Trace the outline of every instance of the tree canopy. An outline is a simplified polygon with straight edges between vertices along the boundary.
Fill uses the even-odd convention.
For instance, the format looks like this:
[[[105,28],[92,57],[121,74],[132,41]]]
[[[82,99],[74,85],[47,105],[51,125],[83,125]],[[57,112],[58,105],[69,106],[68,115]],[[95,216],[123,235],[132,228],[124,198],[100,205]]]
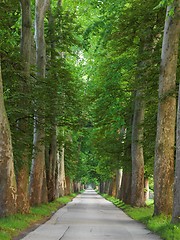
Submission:
[[[177,93],[179,70],[179,60],[170,66],[173,72],[169,77],[163,88],[163,78],[162,68],[166,51],[163,47],[168,38],[168,31],[172,31],[172,39],[168,46],[174,59],[178,54],[179,22],[178,18],[179,0],[170,1],[146,0],[101,1],[89,0],[58,0],[53,2],[41,0],[15,1],[11,2],[3,0],[0,4],[1,17],[0,26],[0,57],[4,92],[2,97],[5,103],[10,129],[12,140],[12,157],[11,162],[16,180],[17,188],[14,193],[24,198],[24,207],[18,207],[20,203],[17,196],[17,211],[28,211],[30,205],[38,204],[53,200],[60,195],[68,194],[70,191],[77,190],[88,184],[99,187],[102,192],[107,192],[134,206],[143,206],[145,202],[145,191],[147,179],[151,181],[150,190],[154,191],[153,181],[155,171],[163,166],[157,162],[157,151],[161,155],[161,147],[158,143],[158,132],[161,126],[165,134],[165,117],[161,117],[160,106]],[[155,199],[161,193],[155,183]],[[172,22],[165,36],[164,29],[168,22]],[[175,76],[172,88],[170,76]],[[159,210],[156,214],[163,213],[168,214],[165,210]],[[175,111],[173,116],[169,114],[175,124]],[[172,142],[172,153],[175,148],[175,142]],[[170,137],[174,138],[174,128]],[[21,178],[27,179],[23,185]],[[0,211],[5,215],[7,211]],[[174,174],[172,165],[171,169]]]

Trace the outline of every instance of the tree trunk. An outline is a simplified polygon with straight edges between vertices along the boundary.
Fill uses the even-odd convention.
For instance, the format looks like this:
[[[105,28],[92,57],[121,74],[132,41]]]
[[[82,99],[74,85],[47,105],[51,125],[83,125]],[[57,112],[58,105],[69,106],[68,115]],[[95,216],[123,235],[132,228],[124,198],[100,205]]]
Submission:
[[[136,93],[135,100],[134,113],[133,117],[132,134],[131,154],[132,156],[132,183],[131,198],[131,202],[132,206],[136,206],[139,207],[144,206],[144,158],[142,142],[143,140],[143,134],[144,128],[143,130],[144,115],[145,109],[143,97],[141,91],[142,90],[137,90]]]
[[[66,182],[65,169],[65,165],[64,161],[65,157],[65,149],[63,144],[61,151],[61,155],[60,170],[60,195],[63,196],[65,195]]]
[[[111,196],[112,195],[114,197],[116,197],[117,189],[116,181],[116,177],[115,175],[111,182],[112,188]]]
[[[177,121],[176,139],[176,158],[175,175],[174,192],[173,210],[172,218],[172,222],[175,223],[180,223],[180,86],[179,84],[179,89],[178,104]]]
[[[57,154],[56,158],[57,160],[57,164],[55,174],[55,182],[56,180],[55,187],[55,197],[58,198],[60,197],[60,188],[59,190],[60,184],[60,155],[58,150],[57,149]]]
[[[29,213],[30,207],[29,190],[29,168],[27,164],[27,162],[24,162],[22,167],[18,170],[17,177],[17,211],[20,213]],[[24,160],[22,157],[21,161],[27,161],[27,157],[26,156]]]
[[[0,134],[0,187],[0,217],[15,213],[16,211],[17,190],[14,169],[13,154],[11,138],[11,133],[9,124],[4,104],[3,93],[3,88],[1,70],[1,62],[0,65]]]
[[[48,194],[47,183],[46,170],[44,166],[43,175],[43,181],[42,186],[41,201],[43,203],[47,203],[48,201]]]
[[[40,131],[35,126],[34,140],[33,145],[34,143],[34,151],[33,155],[34,157],[32,161],[31,171],[30,184],[30,198],[31,204],[32,206],[41,204],[42,200],[42,190],[44,179],[45,159],[44,161],[45,155],[45,147],[42,143],[44,140],[45,136],[42,130]]]
[[[157,129],[155,153],[154,178],[154,198],[155,202],[154,215],[158,215],[163,214],[168,215],[172,213],[173,193],[174,171],[174,158],[175,136],[176,103],[176,98],[175,94],[176,86],[176,80],[177,58],[178,53],[179,31],[180,26],[179,21],[179,0],[175,0],[173,5],[167,7],[167,13],[165,23],[161,59],[161,68],[159,82],[159,102],[158,106]],[[175,7],[173,16],[169,16],[169,12]]]
[[[60,154],[60,159],[58,156],[59,161],[57,161],[58,163],[58,168],[57,166],[58,171],[57,180],[56,186],[56,190],[57,194],[56,195],[60,196],[64,196],[65,192],[66,184],[65,169],[64,162],[64,145],[62,145],[61,153]]]
[[[51,143],[50,142],[49,154],[47,170],[48,175],[47,178],[48,196],[48,199],[50,202],[54,200],[55,199],[56,189],[56,179],[55,172],[57,164],[57,143],[56,134],[56,130],[55,126],[52,130]]]
[[[178,103],[177,121],[176,138],[176,158],[175,173],[174,192],[173,211],[172,218],[172,222],[175,223],[180,223],[180,86],[179,84]],[[178,48],[180,36],[180,0],[176,1],[175,4],[177,4],[175,11],[175,14],[174,18],[176,19],[177,23],[178,24],[174,27],[177,27],[176,33],[177,35],[177,39],[176,37],[177,45],[176,52],[178,55]]]
[[[21,42],[21,54],[23,63],[24,71],[24,81],[22,81],[21,86],[22,92],[25,96],[28,90],[28,83],[30,75],[30,71],[31,51],[31,34],[31,5],[30,0],[21,0],[22,19]],[[18,160],[18,162],[20,161],[20,166],[17,172],[17,211],[23,213],[28,213],[30,208],[29,195],[28,187],[29,185],[29,158],[28,153],[30,149],[29,150],[26,143],[23,147],[22,155],[20,160]],[[27,130],[29,129],[29,124],[27,119],[22,118],[19,122],[19,128],[20,128],[23,135],[21,141],[26,137],[24,133],[29,134]],[[26,109],[29,103],[26,97],[24,97],[21,108]]]
[[[147,178],[146,177],[144,183],[145,185],[144,186],[145,190],[144,195],[145,201],[149,199],[149,179]]]
[[[132,178],[131,173],[125,172],[123,172],[122,180],[121,184],[120,193],[120,198],[124,203],[129,204],[131,203],[131,182]]]
[[[81,188],[79,182],[73,181],[73,188],[75,193],[78,192],[80,192],[81,189],[79,188]]]
[[[47,174],[48,182],[47,180],[48,190],[48,197],[49,201],[53,201],[57,192],[56,191],[56,177],[55,172],[57,168],[57,141],[56,120],[56,113],[55,106],[57,105],[58,91],[58,84],[55,84],[57,85],[53,87],[53,94],[51,110],[52,118],[51,135],[49,153],[48,165]],[[53,15],[53,13],[50,5],[48,13],[48,30],[50,41],[50,61],[52,65],[56,60],[56,51],[55,40],[56,36],[55,31],[55,18]],[[58,77],[56,73],[52,73],[54,74],[50,77],[54,80],[52,81],[57,81]],[[57,5],[57,9],[61,9],[59,5]]]
[[[101,194],[104,193],[104,182],[100,181],[99,188],[99,190]]]
[[[31,205],[36,205],[41,203],[42,201],[42,197],[43,195],[43,200],[44,202],[46,198],[47,199],[42,192],[42,189],[46,189],[48,188],[42,184],[46,184],[45,173],[45,146],[44,142],[45,136],[44,126],[42,126],[44,123],[44,119],[43,119],[39,117],[39,113],[37,112],[35,119],[34,138],[34,158],[32,163],[31,174],[30,188],[31,198]],[[46,61],[46,51],[44,35],[44,20],[45,14],[49,5],[49,0],[36,0],[36,8],[35,31],[36,53],[36,60],[38,81],[41,81],[41,79],[45,79]],[[40,127],[40,123],[41,121],[41,125]]]
[[[111,184],[110,180],[106,180],[105,183],[105,188],[104,193],[106,194],[110,194],[111,192],[111,188],[110,184],[111,186],[110,182]]]
[[[24,74],[26,78],[25,80],[27,80],[29,79],[30,71],[31,51],[31,41],[32,37],[31,30],[32,23],[31,14],[31,0],[20,0],[21,4],[22,17],[21,32],[21,53],[23,61],[24,70]],[[26,87],[28,86],[23,86]]]
[[[117,170],[116,179],[116,184],[117,188],[116,191],[116,198],[119,198],[120,194],[121,183],[122,181],[122,177],[123,173],[121,168],[120,170]]]
[[[65,195],[70,195],[71,191],[71,181],[69,176],[66,176],[65,180],[66,179]]]

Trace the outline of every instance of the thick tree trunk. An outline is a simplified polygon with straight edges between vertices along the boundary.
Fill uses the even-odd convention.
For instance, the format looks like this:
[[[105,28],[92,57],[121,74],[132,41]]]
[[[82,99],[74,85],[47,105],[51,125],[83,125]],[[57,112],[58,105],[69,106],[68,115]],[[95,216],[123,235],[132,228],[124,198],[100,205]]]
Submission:
[[[57,149],[57,154],[56,158],[57,160],[57,164],[55,174],[55,182],[56,180],[55,187],[55,197],[58,198],[60,197],[60,192],[59,188],[60,184],[60,154],[58,150]]]
[[[46,170],[44,166],[43,175],[43,181],[42,186],[41,201],[43,203],[47,203],[48,201],[48,194],[47,183]]]
[[[175,223],[179,223],[180,221],[180,184],[180,87],[179,85],[178,103],[177,123],[176,138],[176,160],[175,175],[174,192],[173,213],[172,216],[172,222]],[[179,18],[178,25],[178,31],[180,35],[180,15],[179,13],[178,15],[178,20]],[[180,2],[180,1],[177,1],[178,6],[177,8],[177,12],[178,10],[180,14]]]
[[[65,169],[65,162],[64,164],[65,156],[65,150],[64,145],[62,145],[61,154],[60,169],[60,195],[63,196],[65,195],[66,182]]]
[[[21,33],[21,53],[23,61],[24,71],[24,72],[26,79],[24,80],[28,80],[30,74],[30,70],[31,52],[31,41],[32,37],[31,30],[32,23],[31,14],[31,0],[20,0],[21,4],[22,17],[22,21],[21,28],[22,26]],[[26,87],[28,86],[23,86]]]
[[[99,188],[100,193],[102,194],[104,190],[104,182],[100,181]]]
[[[110,184],[111,186],[111,181],[110,180],[106,180],[105,183],[105,188],[104,193],[109,194],[111,194],[111,188]]]
[[[71,181],[69,176],[66,176],[65,180],[66,179],[65,195],[70,195],[71,191]]]
[[[175,223],[180,223],[180,86],[179,84],[179,89],[178,104],[177,121],[176,139],[176,158],[175,175],[174,192],[173,212],[172,217],[172,222]]]
[[[149,199],[149,179],[147,178],[145,178],[144,185],[145,183],[144,187],[145,191],[144,195],[145,201]]]
[[[42,201],[42,196],[44,197],[43,201],[45,201],[46,197],[44,196],[45,194],[42,190],[47,188],[44,184],[46,185],[45,164],[45,146],[44,142],[45,136],[44,126],[42,126],[44,123],[44,119],[40,118],[39,115],[40,115],[37,111],[37,114],[35,118],[34,141],[34,158],[32,163],[31,174],[30,188],[31,198],[31,204],[34,205],[40,204]],[[44,20],[45,14],[49,5],[49,0],[36,0],[36,8],[35,31],[36,53],[37,76],[39,78],[38,81],[41,81],[41,79],[45,79],[46,61],[46,51],[44,35]],[[40,123],[41,121],[41,125],[40,127]]]
[[[143,134],[144,128],[143,130],[144,117],[145,109],[144,102],[142,94],[140,90],[137,90],[136,93],[135,100],[134,113],[133,117],[132,134],[131,154],[132,156],[132,183],[131,198],[131,202],[132,206],[136,206],[139,207],[144,206],[145,202],[144,201],[144,158],[142,142],[143,140]]]
[[[79,192],[80,190],[80,186],[78,182],[74,182],[74,192]]]
[[[172,217],[172,222],[175,223],[180,223],[180,86],[179,84],[178,103],[177,121],[176,140],[176,158],[175,173],[174,192],[173,212]],[[177,28],[176,31],[177,36],[176,39],[176,52],[178,55],[178,48],[180,36],[180,0],[174,2],[177,4],[175,10],[175,14],[174,18],[176,19],[177,23],[177,25],[173,26]]]
[[[129,204],[131,203],[131,184],[132,178],[131,173],[125,172],[123,172],[122,180],[121,184],[120,193],[120,198],[124,203]]]
[[[106,192],[107,186],[107,182],[104,181],[102,184],[102,188],[103,192],[101,193],[108,193]]]
[[[42,200],[42,191],[44,179],[45,159],[45,147],[43,143],[45,136],[43,130],[39,131],[38,128],[35,127],[34,140],[33,145],[34,143],[34,151],[33,155],[34,157],[32,161],[31,171],[30,184],[30,195],[31,205],[37,205],[41,204]],[[37,125],[37,120],[36,123]]]
[[[24,80],[21,84],[22,93],[25,95],[27,93],[29,86],[28,88],[28,83],[30,75],[30,71],[31,51],[31,17],[31,5],[30,0],[21,0],[22,20],[21,41],[21,54],[23,63],[24,71]],[[17,208],[18,212],[24,213],[28,213],[30,208],[29,195],[28,187],[29,185],[29,162],[28,164],[29,158],[28,153],[30,149],[29,150],[26,144],[23,150],[22,155],[20,161],[20,166],[17,172]],[[23,134],[22,138],[26,137],[24,133],[28,134],[29,123],[28,123],[27,119],[21,119],[19,123],[19,127],[21,130]],[[24,98],[21,104],[23,109],[26,109],[29,103],[26,98]]]
[[[77,192],[75,193],[80,192],[81,188],[81,184],[79,182],[73,181],[73,186],[74,192]]]
[[[3,92],[3,88],[1,70],[1,62],[0,65],[0,134],[0,187],[0,217],[15,213],[16,211],[17,190],[14,169],[13,154],[11,138],[11,133],[9,124],[4,105]]]
[[[66,181],[65,173],[64,158],[64,145],[62,145],[60,156],[60,159],[58,155],[59,162],[57,159],[58,164],[58,168],[57,166],[58,171],[56,187],[56,190],[57,194],[55,194],[59,196],[63,196],[65,195]]]
[[[117,189],[116,180],[116,176],[112,179],[111,183],[112,189],[111,195],[114,197],[116,197]]]
[[[121,168],[120,170],[117,170],[116,179],[116,187],[117,185],[116,192],[116,196],[118,199],[120,195],[120,191],[122,179],[123,172]]]
[[[173,195],[174,169],[174,158],[175,136],[176,103],[176,96],[175,92],[176,88],[176,80],[177,58],[178,53],[179,31],[179,0],[175,0],[174,5],[167,8],[167,14],[165,23],[163,40],[161,60],[161,69],[159,81],[159,103],[158,107],[157,130],[156,141],[155,154],[154,177],[154,198],[155,202],[154,215],[164,214],[168,215],[172,213]],[[174,16],[169,16],[169,12],[175,7],[174,12]]]
[[[22,156],[21,162],[22,161],[24,161],[23,166],[18,170],[17,177],[17,211],[21,213],[29,213],[30,207],[29,190],[29,168],[27,162],[28,157],[26,155],[24,160]]]
[[[78,193],[79,192],[84,189],[84,185],[80,182],[74,182],[74,192]]]
[[[47,179],[48,195],[48,199],[49,201],[53,201],[55,199],[56,189],[56,179],[55,172],[57,165],[57,144],[56,133],[56,129],[54,126],[54,129],[52,131],[51,141],[49,151],[49,156],[47,162],[48,160],[47,173]]]

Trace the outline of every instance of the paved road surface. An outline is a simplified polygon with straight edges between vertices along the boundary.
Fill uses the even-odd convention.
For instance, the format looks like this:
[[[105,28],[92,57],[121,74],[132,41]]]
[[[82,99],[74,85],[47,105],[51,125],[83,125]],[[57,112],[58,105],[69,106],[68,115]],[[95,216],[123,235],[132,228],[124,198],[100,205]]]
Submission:
[[[27,240],[92,240],[155,240],[159,240],[160,238],[149,231],[145,229],[143,225],[136,222],[125,215],[122,211],[117,208],[111,203],[104,199],[93,190],[86,190],[83,194],[79,195],[71,202],[66,206],[57,211],[49,221],[39,227],[34,231],[30,233],[22,239]]]

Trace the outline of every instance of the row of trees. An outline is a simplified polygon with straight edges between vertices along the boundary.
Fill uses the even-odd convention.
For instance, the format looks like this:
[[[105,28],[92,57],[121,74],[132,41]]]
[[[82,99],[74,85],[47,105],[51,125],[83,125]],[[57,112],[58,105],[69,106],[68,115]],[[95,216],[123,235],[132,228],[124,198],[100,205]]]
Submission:
[[[154,215],[165,214],[173,214],[173,222],[179,222],[179,216],[179,107],[177,113],[177,139],[175,143],[176,105],[178,82],[175,77],[179,75],[178,67],[178,52],[180,29],[179,11],[180,5],[180,0],[168,1],[149,0],[105,1],[86,0],[82,1],[56,1],[52,3],[48,0],[21,0],[20,9],[17,1],[12,2],[3,0],[0,6],[2,14],[0,25],[1,62],[2,70],[0,99],[1,103],[0,125],[1,129],[0,154],[0,194],[0,216],[18,212],[28,212],[30,206],[50,201],[61,195],[68,194],[72,189],[79,190],[80,183],[87,183],[100,184],[100,192],[107,192],[121,199],[126,203],[140,207],[145,205],[149,181],[152,188],[154,183],[155,204]],[[174,158],[176,144],[176,170],[174,176]],[[2,77],[4,88],[4,98],[2,88]],[[6,112],[4,106],[4,100],[6,105]]]
[[[85,45],[88,53],[84,53],[87,57],[85,64],[89,74],[87,80],[87,90],[89,99],[93,102],[89,109],[92,125],[90,141],[92,146],[91,150],[98,160],[96,168],[100,182],[100,190],[115,195],[127,203],[139,207],[144,206],[148,189],[147,187],[148,179],[154,182],[154,196],[155,202],[154,215],[164,214],[168,215],[173,213],[173,222],[179,222],[179,169],[179,125],[177,121],[176,162],[176,173],[174,174],[175,133],[177,88],[178,84],[176,77],[179,73],[177,67],[179,63],[178,58],[180,30],[179,8],[180,0],[167,2],[154,0],[144,2],[143,1],[112,1],[114,2],[101,1],[92,3],[98,10],[98,16],[85,33]]]
[[[78,170],[75,166],[79,160],[79,142],[77,141],[81,135],[81,127],[84,123],[82,110],[83,106],[83,82],[77,78],[78,67],[76,68],[72,65],[77,65],[78,59],[77,51],[80,45],[80,29],[77,23],[75,23],[75,13],[64,9],[60,0],[52,2],[51,4],[49,0],[34,0],[9,1],[3,0],[0,5],[0,9],[2,16],[0,27],[1,38],[0,42],[1,48],[0,96],[1,100],[0,113],[0,195],[0,217],[17,212],[28,213],[31,206],[52,201],[57,197],[67,194],[74,190],[80,190]],[[4,95],[3,97],[2,78],[4,87]],[[6,110],[4,106],[5,100]]]

